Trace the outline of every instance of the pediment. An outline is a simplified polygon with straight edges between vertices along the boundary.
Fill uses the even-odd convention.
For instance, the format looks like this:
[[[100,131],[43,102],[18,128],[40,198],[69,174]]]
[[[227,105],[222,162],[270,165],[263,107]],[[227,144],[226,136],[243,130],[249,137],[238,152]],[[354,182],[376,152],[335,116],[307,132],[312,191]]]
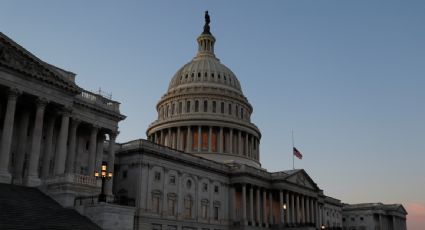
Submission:
[[[28,75],[37,79],[59,87],[74,93],[80,93],[79,87],[75,83],[65,79],[64,77],[59,74],[57,70],[53,69],[52,66],[42,61],[25,49],[12,40],[2,33],[0,31],[0,66],[6,67],[8,69],[22,73]]]
[[[286,181],[290,182],[299,186],[304,187],[311,189],[319,189],[317,185],[304,170],[299,170],[286,178]]]

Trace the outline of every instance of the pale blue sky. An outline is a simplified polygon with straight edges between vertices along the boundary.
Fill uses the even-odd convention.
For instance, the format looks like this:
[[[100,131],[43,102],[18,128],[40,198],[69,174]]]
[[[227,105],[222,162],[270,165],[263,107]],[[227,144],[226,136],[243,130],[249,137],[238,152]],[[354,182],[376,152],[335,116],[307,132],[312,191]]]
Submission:
[[[262,130],[261,159],[264,167],[272,171],[292,168],[291,149],[291,129],[294,129],[296,146],[304,155],[304,159],[296,162],[296,168],[304,168],[327,194],[348,202],[370,202],[374,201],[425,204],[425,60],[425,1],[358,0],[352,1],[329,0],[293,1],[98,1],[2,1],[0,3],[0,30],[27,49],[45,61],[76,73],[78,85],[90,90],[101,88],[112,93],[114,98],[122,103],[120,111],[129,117],[120,125],[119,141],[127,141],[145,136],[146,127],[156,118],[155,105],[167,89],[169,81],[176,71],[193,57],[197,49],[196,38],[202,31],[204,10],[210,10],[212,32],[216,38],[216,54],[238,77],[245,93],[254,108],[253,121]]]

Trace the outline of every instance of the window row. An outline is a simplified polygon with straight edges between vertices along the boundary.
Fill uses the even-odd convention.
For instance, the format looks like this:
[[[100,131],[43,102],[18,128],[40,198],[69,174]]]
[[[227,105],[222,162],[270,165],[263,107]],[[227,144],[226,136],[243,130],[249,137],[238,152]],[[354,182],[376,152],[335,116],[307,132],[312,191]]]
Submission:
[[[213,101],[207,100],[186,100],[185,102],[181,101],[177,103],[173,103],[164,105],[160,107],[159,112],[159,117],[164,119],[171,116],[186,113],[196,112],[213,113],[225,114],[239,118],[249,120],[249,114],[247,109],[241,105],[219,101],[211,100]]]
[[[189,73],[187,73],[183,75],[180,76],[179,83],[183,83],[200,81],[204,81],[219,82],[230,85],[231,86],[239,88],[240,87],[237,81],[236,80],[232,80],[233,78],[225,74],[220,74],[204,72],[203,74],[200,72],[194,73],[196,72]]]
[[[177,208],[178,198],[176,194],[172,193],[167,194],[167,205],[166,210],[161,210],[162,204],[162,194],[158,191],[152,191],[152,205],[151,212],[156,214],[160,214],[162,212],[169,216],[177,216]],[[220,206],[220,202],[216,201],[212,204],[213,208],[212,213],[210,213],[210,202],[206,199],[201,199],[201,218],[206,219],[212,218],[217,221],[219,220]],[[189,219],[193,217],[194,204],[194,200],[191,195],[186,195],[183,201],[183,217]]]
[[[168,184],[172,185],[176,185],[176,176],[174,175],[169,175],[168,180]],[[155,172],[154,175],[154,181],[159,183],[161,180],[162,173],[160,172]],[[208,192],[208,188],[209,184],[207,183],[202,183],[202,191],[204,192]],[[187,189],[191,189],[192,185],[192,182],[189,178],[186,182],[186,185]],[[219,187],[218,185],[214,185],[214,193],[218,194],[219,192]]]

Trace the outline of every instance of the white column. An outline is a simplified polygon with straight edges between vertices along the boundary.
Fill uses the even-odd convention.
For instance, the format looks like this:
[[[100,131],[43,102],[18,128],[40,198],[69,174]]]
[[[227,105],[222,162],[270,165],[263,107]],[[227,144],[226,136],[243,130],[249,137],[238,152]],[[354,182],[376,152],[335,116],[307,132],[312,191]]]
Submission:
[[[284,211],[285,211],[283,207],[284,205],[283,196],[283,192],[281,189],[279,192],[279,200],[280,204],[279,202],[280,207],[279,205],[280,215],[280,223],[283,224],[285,223],[284,218]]]
[[[250,220],[252,225],[254,225],[255,222],[254,217],[254,202],[253,198],[254,198],[253,186],[251,184],[250,191]]]
[[[291,224],[297,223],[296,219],[294,218],[296,218],[296,214],[295,201],[294,193],[291,193],[291,203],[290,207],[291,211]]]
[[[269,223],[270,225],[274,224],[273,221],[273,204],[272,191],[269,191]]]
[[[191,126],[188,126],[187,129],[187,139],[186,152],[191,152],[192,150],[192,145],[193,137],[192,133]]]
[[[74,173],[75,171],[74,167],[76,151],[77,135],[77,129],[80,123],[80,120],[73,118],[71,124],[70,134],[69,141],[69,146],[67,158],[66,170],[64,170],[68,173]]]
[[[52,115],[53,116],[49,118],[47,122],[47,127],[45,145],[45,149],[43,158],[42,173],[42,178],[46,178],[49,176],[51,159],[53,147],[53,136],[56,118]]]
[[[264,223],[266,227],[268,227],[267,212],[267,201],[266,196],[267,198],[266,189],[264,189],[263,192],[263,223]]]
[[[242,155],[243,154],[242,139],[242,135],[240,129],[238,132],[238,155]]]
[[[219,135],[218,139],[220,140],[217,141],[218,145],[218,151],[219,153],[223,153],[224,152],[223,149],[224,145],[223,147],[223,127],[220,127]]]
[[[300,207],[300,197],[297,193],[296,198],[296,218],[297,216],[296,220],[297,219],[296,223],[298,224],[301,223]]]
[[[233,130],[234,129],[230,128],[229,137],[229,153],[233,154],[234,153],[233,146]]]
[[[285,219],[286,223],[289,223],[287,224],[291,223],[290,216],[291,212],[290,214],[290,206],[289,197],[289,193],[287,190],[285,196],[286,196],[285,201],[287,209],[286,208]]]
[[[25,182],[26,185],[32,187],[40,185],[41,183],[38,172],[40,155],[40,148],[42,136],[43,125],[45,108],[47,104],[47,100],[38,100],[37,105],[33,132],[31,146],[31,150],[29,160],[28,173]]]
[[[9,171],[9,162],[12,139],[14,121],[17,98],[19,93],[17,90],[10,90],[8,93],[8,98],[5,116],[2,133],[0,153],[0,183],[11,183],[12,176]]]
[[[177,136],[176,140],[177,144],[176,149],[181,150],[182,150],[181,145],[182,147],[181,143],[182,145],[181,131],[180,127],[177,127]]]
[[[118,133],[116,132],[110,132],[109,135],[108,155],[108,161],[107,168],[108,172],[112,173],[113,177],[115,176],[114,174],[114,170],[115,150],[115,143],[116,137]],[[112,187],[113,189],[113,179],[110,180],[106,182],[106,195],[112,196],[113,194]],[[141,166],[142,165],[138,166],[141,167]],[[177,177],[176,180],[178,180]]]
[[[260,198],[260,188],[257,187],[256,190],[256,219],[258,224],[261,225],[261,215]]]
[[[310,216],[310,200],[307,196],[306,199],[306,221],[307,223],[311,223]]]
[[[57,151],[55,159],[54,171],[55,175],[60,175],[64,173],[65,169],[65,165],[67,150],[67,142],[68,136],[69,120],[70,114],[67,110],[62,113],[61,125],[58,142],[57,145]]]
[[[166,143],[166,147],[167,146],[171,148],[173,148],[173,139],[172,135],[171,128],[168,128],[167,133],[168,139],[168,143]]]
[[[17,184],[22,184],[23,175],[23,171],[25,156],[27,148],[27,142],[29,118],[30,115],[28,110],[24,110],[20,118],[19,123],[19,137],[18,142],[19,144],[17,148],[17,155],[16,159],[15,168],[14,183]]]
[[[247,225],[247,210],[246,203],[247,205],[246,194],[246,184],[242,184],[242,219],[243,225]]]
[[[248,135],[250,134],[246,133],[245,134],[245,150],[244,152],[245,156],[250,157],[251,157],[249,154],[249,147],[248,143],[249,143],[248,139]]]
[[[95,169],[96,153],[98,128],[97,126],[93,126],[91,130],[89,145],[89,151],[88,170],[88,175],[90,176],[94,176],[94,171],[99,169]]]

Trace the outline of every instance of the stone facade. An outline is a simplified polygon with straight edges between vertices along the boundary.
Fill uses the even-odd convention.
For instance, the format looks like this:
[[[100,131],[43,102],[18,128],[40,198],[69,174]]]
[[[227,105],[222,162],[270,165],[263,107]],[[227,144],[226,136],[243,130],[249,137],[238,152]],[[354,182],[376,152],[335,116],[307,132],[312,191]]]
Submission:
[[[343,221],[343,229],[346,230],[406,230],[406,217],[407,213],[403,206],[398,204],[387,205],[380,203],[366,203],[364,204],[344,204],[342,209]]]
[[[75,196],[93,194],[98,193],[99,187],[93,176],[95,171],[99,170],[103,162],[114,165],[114,151],[104,155],[103,144],[107,134],[113,147],[119,121],[125,118],[119,111],[119,103],[112,100],[85,90],[75,84],[75,74],[58,68],[42,61],[21,47],[5,35],[0,32],[0,171],[0,182],[29,186],[39,186],[53,197],[66,206],[73,205]],[[112,187],[110,183],[108,192],[112,195]]]

